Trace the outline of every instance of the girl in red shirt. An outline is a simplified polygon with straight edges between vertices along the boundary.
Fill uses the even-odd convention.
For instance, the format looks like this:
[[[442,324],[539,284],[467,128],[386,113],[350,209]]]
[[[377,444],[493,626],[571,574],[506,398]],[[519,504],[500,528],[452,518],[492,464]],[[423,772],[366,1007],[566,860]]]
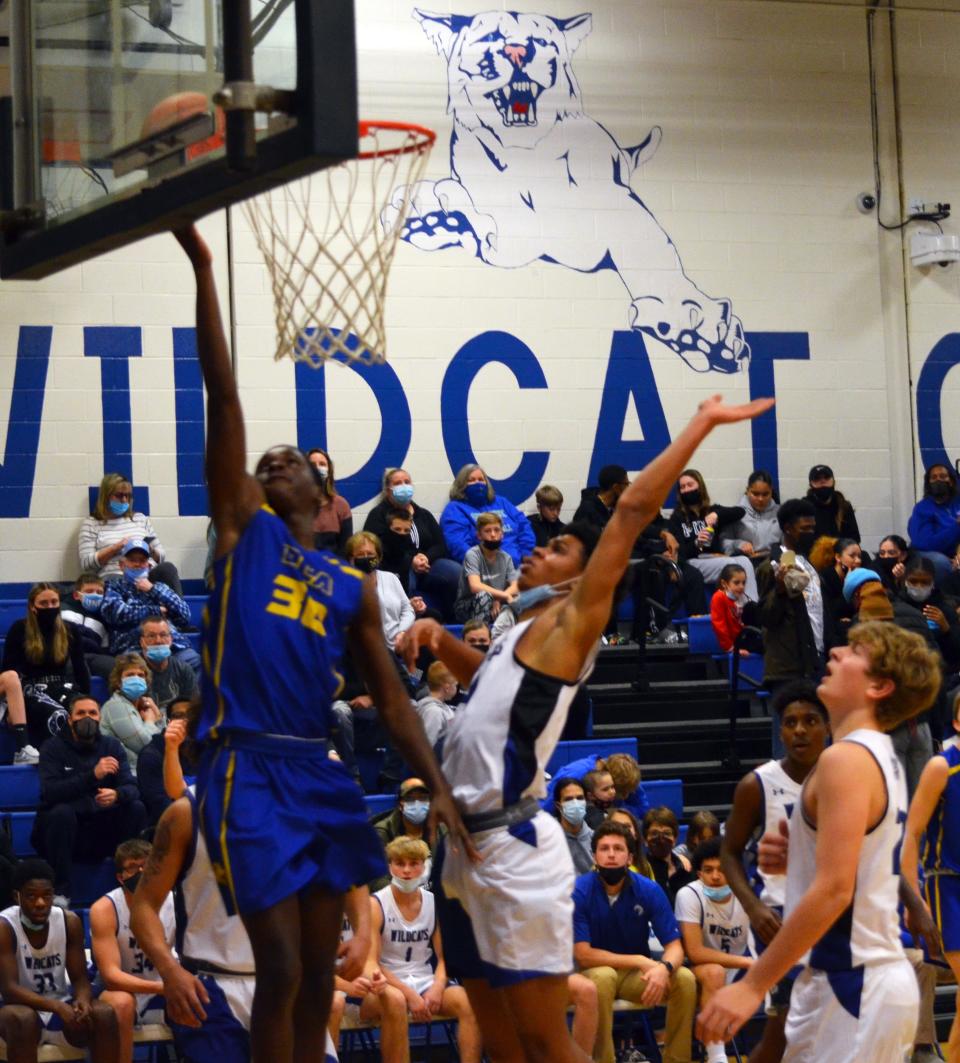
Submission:
[[[744,594],[746,583],[746,571],[740,564],[726,564],[721,572],[718,581],[718,588],[712,597],[710,611],[712,625],[721,649],[725,652],[731,651],[744,626],[743,617],[743,609],[746,599]],[[748,650],[742,647],[739,652],[743,656],[748,656]]]

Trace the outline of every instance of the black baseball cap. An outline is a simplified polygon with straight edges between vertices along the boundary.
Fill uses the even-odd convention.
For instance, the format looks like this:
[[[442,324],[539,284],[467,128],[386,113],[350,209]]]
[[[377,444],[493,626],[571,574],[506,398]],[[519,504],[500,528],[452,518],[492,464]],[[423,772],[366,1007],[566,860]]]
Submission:
[[[833,470],[827,465],[823,464],[812,466],[807,479],[811,482],[816,479],[834,478]]]

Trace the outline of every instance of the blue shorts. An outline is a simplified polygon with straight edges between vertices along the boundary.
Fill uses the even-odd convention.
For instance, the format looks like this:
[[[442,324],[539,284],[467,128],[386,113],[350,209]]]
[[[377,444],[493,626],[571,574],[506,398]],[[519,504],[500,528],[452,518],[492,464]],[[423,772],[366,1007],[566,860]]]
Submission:
[[[385,861],[380,838],[368,822],[362,792],[341,763],[328,759],[325,744],[289,738],[233,732],[205,748],[197,778],[197,798],[201,825],[213,868],[229,915],[259,913],[310,886],[338,894],[385,874]]]
[[[929,875],[923,882],[923,894],[940,934],[944,952],[960,951],[960,876],[950,875]]]
[[[237,1016],[219,982],[212,975],[199,975],[209,997],[209,1003],[203,1005],[207,1016],[198,1028],[184,1026],[167,1019],[178,1052],[187,1063],[209,1063],[214,1059],[219,1063],[250,1063],[251,1048],[248,1028]],[[238,991],[247,1010],[252,1000],[254,978],[245,979],[228,979],[227,989]]]

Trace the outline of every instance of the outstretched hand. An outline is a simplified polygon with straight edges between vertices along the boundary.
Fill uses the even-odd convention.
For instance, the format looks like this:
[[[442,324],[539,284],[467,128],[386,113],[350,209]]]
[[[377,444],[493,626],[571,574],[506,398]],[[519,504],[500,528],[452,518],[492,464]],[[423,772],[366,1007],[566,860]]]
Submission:
[[[200,235],[195,225],[191,224],[183,228],[175,230],[173,234],[184,250],[195,269],[212,264],[212,254],[206,242]]]
[[[422,647],[427,647],[436,657],[439,647],[439,641],[444,631],[443,627],[437,621],[427,618],[417,621],[397,637],[395,649],[409,669],[413,669]]]
[[[756,399],[748,403],[736,405],[726,405],[721,395],[717,394],[705,400],[698,406],[698,413],[707,418],[712,426],[737,422],[754,419],[766,412],[774,406],[775,398],[766,398]]]

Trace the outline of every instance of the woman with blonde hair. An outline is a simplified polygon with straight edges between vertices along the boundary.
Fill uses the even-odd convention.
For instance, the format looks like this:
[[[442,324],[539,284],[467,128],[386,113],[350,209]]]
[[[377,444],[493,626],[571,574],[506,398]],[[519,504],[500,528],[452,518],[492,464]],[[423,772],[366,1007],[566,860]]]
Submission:
[[[7,634],[0,673],[12,671],[18,675],[22,689],[27,729],[30,745],[38,748],[66,719],[65,700],[72,692],[89,691],[90,678],[78,629],[61,618],[59,589],[52,583],[36,583],[28,593],[26,618],[14,621]],[[16,731],[17,721],[12,719]]]
[[[150,582],[166,582],[179,596],[183,593],[177,569],[171,562],[165,561],[165,552],[147,515],[134,509],[132,482],[120,473],[108,473],[102,478],[96,503],[90,516],[84,518],[80,529],[78,543],[80,572],[95,572],[103,579],[117,578],[121,575],[119,558],[124,547],[130,540],[144,540],[150,547]]]

